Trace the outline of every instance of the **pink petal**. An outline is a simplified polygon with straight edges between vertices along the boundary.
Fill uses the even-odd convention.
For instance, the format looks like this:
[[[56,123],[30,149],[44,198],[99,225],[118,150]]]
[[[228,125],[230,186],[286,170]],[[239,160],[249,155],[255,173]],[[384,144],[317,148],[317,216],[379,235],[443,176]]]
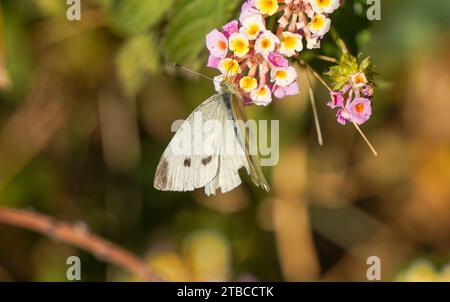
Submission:
[[[226,38],[229,38],[231,34],[235,33],[239,31],[239,23],[237,20],[233,20],[225,25],[223,27],[224,34]]]
[[[206,66],[209,67],[213,68],[218,69],[219,64],[221,60],[221,59],[210,55],[208,58],[208,62]]]
[[[281,99],[285,97],[286,95],[285,88],[283,87],[276,86],[275,90],[273,92],[274,96],[278,99]]]
[[[244,21],[244,20],[249,17],[260,13],[258,9],[256,9],[255,1],[253,0],[248,0],[242,5],[241,9],[241,13],[239,19],[242,25]]]
[[[344,101],[343,93],[340,91],[331,91],[330,93],[331,99],[327,104],[330,108],[334,109],[335,108],[340,107],[343,105]]]
[[[276,52],[273,52],[269,54],[268,59],[271,64],[276,67],[283,68],[288,67],[289,62],[288,61],[285,57],[280,54]]]
[[[294,82],[286,87],[285,88],[285,94],[291,96],[291,95],[295,95],[299,94],[299,87],[297,82],[295,80]]]
[[[344,109],[340,108],[337,112],[336,116],[337,122],[343,125],[346,125],[347,121],[349,121],[348,116],[345,111]]]
[[[206,45],[212,56],[219,58],[225,58],[228,51],[228,41],[224,34],[219,31],[215,29],[206,35]],[[221,43],[225,43],[226,47],[222,48],[219,46]]]
[[[281,99],[287,96],[297,95],[299,92],[299,87],[297,82],[296,81],[286,87],[276,86],[274,86],[273,93],[276,98]]]

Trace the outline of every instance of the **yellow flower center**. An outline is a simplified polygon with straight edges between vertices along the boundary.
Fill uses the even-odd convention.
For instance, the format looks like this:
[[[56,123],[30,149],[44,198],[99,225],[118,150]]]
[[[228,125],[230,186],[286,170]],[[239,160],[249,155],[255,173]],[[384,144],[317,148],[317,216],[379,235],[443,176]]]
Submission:
[[[256,35],[259,31],[259,26],[257,24],[254,24],[250,25],[247,31],[247,33],[251,36],[252,36]]]
[[[319,29],[323,27],[325,23],[325,22],[324,18],[319,15],[318,15],[314,16],[314,17],[312,21],[312,27],[316,29]]]
[[[275,78],[280,79],[286,79],[287,77],[287,72],[283,70],[278,70],[277,72],[276,70],[275,77]]]
[[[237,61],[232,59],[226,58],[228,59],[223,60],[221,65],[223,72],[224,73],[228,75],[233,75],[239,72],[239,65]]]
[[[265,38],[261,40],[261,46],[265,49],[269,48],[271,46],[271,42],[270,39],[266,38]]]
[[[242,37],[235,37],[230,39],[230,49],[236,53],[234,54],[240,57],[241,57],[247,54],[249,50],[249,45],[248,40]]]
[[[256,5],[256,7],[262,12],[260,13],[271,15],[275,14],[278,10],[278,1],[276,0],[257,0]]]
[[[242,89],[246,92],[249,92],[257,88],[257,81],[255,78],[248,76],[246,76],[242,78],[239,83],[241,88]]]
[[[244,41],[239,39],[239,40],[234,41],[233,45],[233,49],[237,51],[239,51],[243,50],[246,46],[245,42]]]
[[[297,44],[297,40],[296,37],[289,35],[283,35],[282,39],[282,43],[285,48],[289,49],[293,49],[295,48]]]
[[[318,0],[318,3],[320,7],[326,7],[330,6],[330,0]]]
[[[267,90],[266,86],[261,87],[257,92],[258,97],[259,96],[263,96],[267,94]]]
[[[354,78],[354,82],[356,85],[361,84],[365,84],[366,82],[366,81],[362,75],[360,74],[358,75]]]

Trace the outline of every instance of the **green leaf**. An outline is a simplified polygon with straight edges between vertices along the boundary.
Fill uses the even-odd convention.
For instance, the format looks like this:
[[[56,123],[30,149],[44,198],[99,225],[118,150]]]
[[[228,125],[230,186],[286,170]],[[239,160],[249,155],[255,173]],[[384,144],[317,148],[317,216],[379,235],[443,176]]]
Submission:
[[[123,87],[127,94],[131,95],[135,95],[143,85],[148,75],[154,73],[158,70],[159,58],[158,50],[153,36],[149,34],[142,34],[130,38],[122,47],[117,54],[116,63],[119,78]]]
[[[371,63],[371,56],[369,56],[363,60],[360,64],[360,71],[364,72],[370,65]]]
[[[107,8],[111,25],[117,32],[129,35],[137,34],[144,32],[154,25],[157,24],[173,5],[173,0],[126,0],[122,1],[114,0],[103,0],[99,2]]]
[[[199,55],[206,49],[205,42],[205,38],[206,34],[215,28],[219,28],[231,20],[233,11],[242,2],[238,0],[177,0],[173,14],[171,17],[164,44],[168,56],[168,60],[172,62],[181,64],[195,69],[200,67],[203,59]]]

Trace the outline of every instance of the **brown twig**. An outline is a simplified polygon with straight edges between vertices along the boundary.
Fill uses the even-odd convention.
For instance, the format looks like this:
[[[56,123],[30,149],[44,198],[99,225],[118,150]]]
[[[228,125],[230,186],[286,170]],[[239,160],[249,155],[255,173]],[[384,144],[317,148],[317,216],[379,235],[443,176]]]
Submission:
[[[160,279],[149,270],[146,264],[135,255],[119,246],[100,237],[94,234],[89,233],[85,228],[77,228],[66,223],[57,221],[46,215],[30,211],[0,207],[0,223],[3,223],[41,233],[57,241],[63,242],[77,247],[95,255],[99,258],[123,268],[135,274],[144,280],[153,281],[160,281]]]

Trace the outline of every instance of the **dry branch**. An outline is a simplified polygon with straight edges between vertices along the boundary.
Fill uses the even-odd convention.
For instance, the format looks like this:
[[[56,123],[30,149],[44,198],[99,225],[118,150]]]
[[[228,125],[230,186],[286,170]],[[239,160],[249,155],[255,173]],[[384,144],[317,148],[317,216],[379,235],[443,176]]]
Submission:
[[[153,281],[160,281],[160,279],[149,270],[146,264],[135,255],[119,246],[100,237],[94,234],[89,233],[85,228],[76,227],[63,222],[58,221],[46,215],[30,211],[0,207],[0,223],[6,224],[26,229],[43,234],[54,240],[69,244],[84,250],[107,262],[111,263],[130,271],[144,280]]]

